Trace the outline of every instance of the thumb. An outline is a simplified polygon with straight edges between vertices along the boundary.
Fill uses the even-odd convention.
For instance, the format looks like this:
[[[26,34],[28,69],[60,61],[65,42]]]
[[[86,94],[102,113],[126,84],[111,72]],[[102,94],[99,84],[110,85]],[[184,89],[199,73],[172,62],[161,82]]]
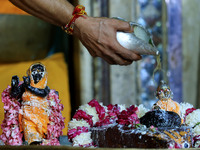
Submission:
[[[124,21],[116,20],[117,22],[116,23],[116,27],[117,31],[129,32],[133,32],[133,29],[129,23],[130,22]]]

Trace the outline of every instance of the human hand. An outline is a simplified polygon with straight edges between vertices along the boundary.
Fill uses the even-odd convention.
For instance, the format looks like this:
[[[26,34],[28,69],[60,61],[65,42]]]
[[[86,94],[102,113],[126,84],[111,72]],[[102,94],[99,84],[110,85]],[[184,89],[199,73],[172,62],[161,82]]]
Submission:
[[[79,38],[79,39],[82,43],[88,50],[90,54],[94,57],[100,57],[102,58],[110,64],[128,65],[132,63],[134,61],[140,60],[141,56],[121,46],[117,40],[116,36],[116,32],[119,31],[130,32],[131,28],[128,22],[126,22],[114,19],[106,18],[97,18],[86,16],[80,17],[76,20],[74,30],[74,35]]]

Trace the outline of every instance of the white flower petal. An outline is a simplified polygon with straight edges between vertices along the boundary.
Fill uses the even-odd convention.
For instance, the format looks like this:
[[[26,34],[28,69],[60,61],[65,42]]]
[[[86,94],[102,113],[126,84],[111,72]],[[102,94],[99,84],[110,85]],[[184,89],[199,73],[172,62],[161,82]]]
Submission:
[[[91,105],[86,104],[81,106],[80,107],[79,109],[84,111],[89,115],[94,116],[92,117],[93,123],[94,124],[99,121],[99,119],[98,115],[96,111],[96,108],[94,107],[89,106]]]
[[[198,109],[194,111],[186,116],[186,120],[185,123],[190,126],[193,127],[198,123],[200,122],[200,109]]]
[[[81,145],[84,145],[92,143],[91,134],[91,132],[86,132],[88,133],[82,133],[79,135],[78,135],[74,138],[73,139],[73,146],[77,146],[77,147]]]
[[[138,118],[140,118],[145,115],[145,113],[149,111],[149,109],[145,108],[143,104],[140,104],[138,107],[138,113],[137,111]]]
[[[75,128],[79,127],[77,126],[84,127],[88,127],[89,129],[90,126],[88,122],[82,119],[81,120],[71,119],[73,120],[68,123],[68,128],[69,130]]]

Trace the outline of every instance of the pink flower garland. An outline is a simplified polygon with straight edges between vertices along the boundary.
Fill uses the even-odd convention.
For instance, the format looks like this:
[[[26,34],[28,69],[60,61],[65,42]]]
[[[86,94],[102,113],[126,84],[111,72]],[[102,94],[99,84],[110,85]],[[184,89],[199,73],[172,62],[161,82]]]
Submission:
[[[184,121],[185,123],[186,118],[188,115],[198,109],[192,108],[188,108],[185,112]],[[197,135],[193,137],[193,147],[194,147],[196,143],[200,141],[200,135]],[[200,145],[197,147],[200,148]]]
[[[194,146],[196,142],[200,141],[200,135],[195,136],[193,137],[193,141],[194,145],[193,143]],[[195,148],[200,148],[200,145],[197,147]]]
[[[74,119],[78,121],[84,120],[85,121],[91,126],[89,127],[83,126],[81,127],[76,125],[75,128],[70,129],[68,132],[68,138],[71,143],[72,141],[72,146],[73,144],[73,140],[77,135],[78,137],[81,133],[85,133],[90,132],[90,128],[92,127],[96,127],[107,126],[107,125],[117,123],[123,125],[129,126],[135,128],[140,122],[137,114],[139,110],[138,111],[138,107],[136,107],[133,105],[128,108],[125,109],[127,110],[119,110],[121,109],[118,104],[114,105],[110,104],[108,106],[104,106],[100,105],[98,101],[94,99],[87,104],[96,109],[96,112],[98,116],[99,121],[98,121],[94,124],[93,119],[92,121],[93,116],[80,109],[77,110],[73,118]],[[186,116],[196,110],[195,108],[188,108],[185,112],[184,121],[185,123],[185,120]],[[196,135],[198,136],[193,137],[193,142],[195,145],[195,143],[200,141],[200,135]],[[80,147],[87,147],[96,146],[92,144],[94,143],[90,143],[83,145],[79,144]],[[183,146],[176,143],[175,146],[175,148],[180,148]],[[149,128],[153,131],[158,129],[152,126]]]
[[[94,99],[94,100],[91,101],[87,104],[91,106],[91,107],[95,107],[97,113],[100,120],[102,120],[105,116],[105,111],[104,107],[100,105],[98,101]]]
[[[186,117],[186,116],[196,110],[195,108],[188,108],[187,110],[186,108],[185,115],[184,122]]]
[[[2,96],[2,101],[4,104],[4,110],[5,112],[4,119],[1,125],[2,131],[2,135],[0,135],[0,140],[1,140],[7,145],[22,145],[23,143],[22,139],[23,135],[20,131],[19,126],[19,119],[18,121],[19,112],[21,105],[18,101],[10,96],[10,91],[11,87],[9,85],[8,88],[3,91]],[[58,142],[58,137],[62,135],[62,130],[65,126],[64,122],[64,118],[61,113],[62,109],[63,111],[63,106],[60,102],[59,96],[57,95],[55,90],[50,90],[50,92],[48,96],[47,97],[48,103],[49,101],[50,114],[49,118],[50,122],[47,127],[48,133],[47,132],[47,137],[43,143],[40,145],[60,145],[59,140]]]
[[[60,145],[59,140],[58,142],[58,137],[62,135],[63,134],[62,130],[63,130],[65,126],[64,121],[65,118],[62,116],[61,111],[63,111],[63,104],[60,103],[60,100],[58,95],[57,95],[55,90],[50,90],[50,92],[48,96],[47,97],[48,103],[49,101],[50,113],[49,120],[50,122],[48,126],[47,127],[47,139],[45,139],[49,142],[45,142],[41,144],[44,145]]]
[[[82,133],[86,133],[90,130],[86,127],[81,127],[77,126],[79,127],[69,130],[68,135],[69,140],[70,138],[70,142],[71,142],[73,141],[71,140]]]
[[[118,123],[124,125],[128,125],[135,126],[135,125],[140,123],[139,119],[136,113],[137,111],[138,113],[138,108],[133,105],[131,106],[125,110],[122,111],[118,116],[117,124]]]
[[[88,114],[84,111],[82,110],[78,110],[73,117],[74,119],[79,120],[83,119],[84,120],[87,122],[88,122],[88,123],[92,128],[93,125],[92,116]]]
[[[185,113],[184,120],[185,122],[187,115],[188,115],[196,110],[195,108],[188,108]],[[200,140],[200,135],[197,135],[193,137],[193,146],[195,146],[196,142],[199,142]],[[198,149],[200,147],[199,145]]]
[[[2,130],[2,134],[0,137],[0,139],[5,143],[3,144],[10,145],[22,145],[23,141],[22,140],[23,135],[22,134],[20,131],[19,126],[19,122],[18,118],[19,112],[21,106],[19,102],[15,99],[11,97],[9,93],[10,93],[10,86],[7,86],[9,87],[5,89],[2,94],[2,101],[4,104],[4,110],[5,114],[4,115],[4,119],[1,125]]]
[[[78,109],[73,118],[73,119],[80,120],[85,120],[90,126],[91,127],[96,127],[105,126],[110,124],[117,123],[127,125],[135,125],[139,123],[139,121],[138,117],[136,113],[138,110],[138,108],[133,105],[128,108],[125,110],[121,111],[119,106],[116,104],[117,105],[108,104],[110,105],[106,106],[107,110],[106,112],[105,107],[101,106],[98,101],[94,99],[87,104],[95,108],[99,118],[99,121],[94,124],[92,120],[93,115],[92,117],[91,115],[86,113],[85,111]],[[74,138],[82,133],[86,133],[89,132],[89,129],[90,128],[82,126],[84,127],[76,126],[78,127],[69,130],[68,133],[68,138],[70,142],[74,142],[73,141]],[[89,144],[81,145],[79,144],[80,147],[89,147],[94,146],[93,143],[87,143]]]
[[[96,124],[97,127],[106,126],[110,124],[111,124],[115,123],[118,118],[118,116],[120,113],[120,108],[116,103],[115,105],[109,104],[107,107],[107,114],[103,119],[99,120]]]

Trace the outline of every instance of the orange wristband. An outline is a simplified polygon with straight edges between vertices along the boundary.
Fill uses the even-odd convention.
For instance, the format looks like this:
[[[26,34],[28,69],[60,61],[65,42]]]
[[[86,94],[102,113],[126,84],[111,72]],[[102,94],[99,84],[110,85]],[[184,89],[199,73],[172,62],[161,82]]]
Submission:
[[[81,5],[77,5],[74,10],[72,14],[72,17],[70,21],[67,25],[61,27],[67,34],[72,35],[73,34],[74,26],[76,19],[80,17],[85,17],[82,15],[87,15],[87,13],[85,11],[85,7]]]

